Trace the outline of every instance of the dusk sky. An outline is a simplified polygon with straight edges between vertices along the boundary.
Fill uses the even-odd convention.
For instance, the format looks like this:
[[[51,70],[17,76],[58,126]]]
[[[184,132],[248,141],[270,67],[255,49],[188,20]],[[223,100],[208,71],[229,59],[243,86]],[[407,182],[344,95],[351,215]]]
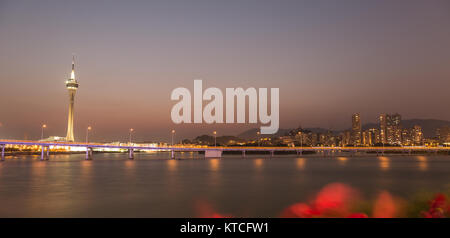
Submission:
[[[360,112],[363,123],[376,122],[380,113],[400,113],[404,119],[427,118],[450,120],[450,0],[415,0],[281,1],[244,0],[240,1],[79,1],[0,1],[0,138],[21,139],[39,139],[43,122],[47,125],[46,135],[66,136],[68,97],[65,81],[70,76],[72,53],[76,54],[76,77],[80,84],[75,101],[75,140],[84,140],[86,126],[92,125],[92,140],[128,140],[128,128],[135,128],[135,140],[158,140],[169,141],[171,129],[175,129],[177,138],[191,138],[217,130],[219,135],[234,135],[259,125],[200,125],[188,124],[176,125],[171,121],[170,112],[175,102],[170,100],[170,92],[177,87],[187,87],[193,94],[193,79],[203,79],[204,87],[233,88],[237,87],[280,88],[280,128],[307,127],[321,127],[339,130],[351,127],[351,113]]]

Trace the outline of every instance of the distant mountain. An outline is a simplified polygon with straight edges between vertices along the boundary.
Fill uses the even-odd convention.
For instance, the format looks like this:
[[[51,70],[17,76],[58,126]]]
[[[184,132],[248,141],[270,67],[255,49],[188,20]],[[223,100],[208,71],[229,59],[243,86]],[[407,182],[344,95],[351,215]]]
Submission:
[[[240,142],[244,142],[244,140],[240,138],[233,136],[219,136],[216,138],[217,144],[226,144],[230,143],[230,141]],[[194,140],[193,138],[193,142],[200,144],[213,144],[215,139],[214,138],[213,136],[209,135],[200,135],[202,136],[197,136]]]
[[[257,132],[261,129],[257,128],[253,128],[237,135],[238,138],[241,138],[246,140],[253,139],[257,138]],[[286,135],[291,129],[279,129],[278,132],[272,135],[269,136],[271,137],[277,137]],[[267,136],[266,134],[265,136]]]
[[[253,128],[237,135],[237,137],[248,140],[251,139],[255,139],[257,136],[257,132],[260,130],[256,128]],[[278,137],[288,135],[288,134],[292,129],[279,129],[278,132],[272,135],[265,135],[266,137],[270,136],[271,137]],[[303,130],[307,130],[316,133],[325,133],[329,130],[322,128],[303,128]]]
[[[418,125],[421,126],[425,137],[427,138],[431,138],[436,136],[436,130],[441,127],[444,126],[450,126],[450,121],[441,120],[433,119],[410,119],[406,120],[402,120],[401,123],[402,128],[410,128],[414,126],[414,125]],[[370,123],[363,125],[363,130],[371,128],[379,128],[379,123]]]
[[[433,119],[409,119],[401,121],[402,128],[411,128],[415,125],[421,126],[425,137],[427,138],[431,138],[436,136],[436,130],[441,127],[446,126],[450,126],[450,121],[441,120]],[[260,129],[254,128],[246,131],[235,136],[242,139],[255,139],[257,136],[257,132]],[[303,128],[303,130],[308,130],[314,133],[324,133],[328,132],[328,129],[317,127],[313,128]],[[270,136],[275,137],[284,136],[288,134],[292,129],[280,129],[277,133]],[[367,123],[362,126],[362,129],[365,130],[371,128],[379,128],[379,123]],[[344,130],[333,130],[336,135]]]

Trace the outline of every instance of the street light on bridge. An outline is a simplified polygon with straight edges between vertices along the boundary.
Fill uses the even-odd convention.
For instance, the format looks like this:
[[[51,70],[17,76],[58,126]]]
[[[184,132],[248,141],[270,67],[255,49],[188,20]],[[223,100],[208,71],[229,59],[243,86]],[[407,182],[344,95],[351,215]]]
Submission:
[[[173,143],[171,143],[173,147],[174,143],[174,138],[175,130],[172,130],[171,133],[172,138],[171,136],[172,141],[171,139],[172,142]]]
[[[260,133],[261,132],[257,131],[257,138],[258,144],[257,142],[259,148],[260,144]]]
[[[41,128],[41,140],[45,139],[44,138],[44,129],[48,126],[45,124],[43,124]]]
[[[134,130],[135,129],[131,128],[129,130],[129,144],[131,144],[132,140],[132,133]]]
[[[88,126],[86,132],[86,143],[90,142],[89,141],[88,139],[89,135],[89,131],[93,128],[90,126]]]
[[[214,136],[214,143],[215,141],[214,145],[216,148],[217,144],[216,142],[217,132],[215,131],[213,132]]]

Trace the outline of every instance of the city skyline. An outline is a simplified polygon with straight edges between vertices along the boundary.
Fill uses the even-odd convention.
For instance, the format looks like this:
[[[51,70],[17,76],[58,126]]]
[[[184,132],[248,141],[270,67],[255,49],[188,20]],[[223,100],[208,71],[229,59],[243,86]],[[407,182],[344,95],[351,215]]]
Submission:
[[[3,53],[0,57],[0,81],[2,85],[1,98],[0,137],[36,139],[40,137],[42,124],[47,124],[46,135],[64,136],[67,124],[67,92],[64,88],[70,54],[77,53],[77,73],[83,86],[77,93],[77,103],[74,121],[75,140],[83,141],[87,126],[92,126],[91,140],[126,140],[129,128],[135,128],[135,139],[169,141],[172,128],[177,131],[176,138],[187,138],[216,131],[221,135],[235,135],[256,125],[175,125],[170,122],[170,91],[177,87],[189,85],[196,78],[202,79],[208,87],[212,85],[222,88],[231,87],[280,87],[280,128],[295,128],[300,124],[306,127],[320,127],[341,130],[350,128],[348,117],[358,111],[364,123],[376,121],[380,113],[401,114],[403,119],[422,118],[450,120],[450,112],[439,105],[449,101],[450,73],[448,66],[450,59],[449,3],[445,1],[383,1],[359,3],[351,0],[344,6],[325,1],[309,2],[287,2],[275,5],[266,2],[238,4],[204,3],[200,8],[169,2],[128,4],[113,2],[107,5],[96,2],[83,4],[50,2],[42,5],[34,2],[2,1],[0,5],[0,28],[3,32],[0,47]]]

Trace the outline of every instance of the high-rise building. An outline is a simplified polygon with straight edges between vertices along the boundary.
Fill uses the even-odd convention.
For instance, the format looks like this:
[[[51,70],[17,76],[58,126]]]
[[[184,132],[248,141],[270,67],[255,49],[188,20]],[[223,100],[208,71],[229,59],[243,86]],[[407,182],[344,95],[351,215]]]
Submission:
[[[450,143],[450,127],[448,126],[444,126],[437,129],[437,134],[438,140],[440,144],[446,144]]]
[[[352,115],[352,144],[355,145],[360,145],[362,141],[361,137],[362,133],[361,119],[359,114],[357,113],[356,113]]]
[[[410,146],[414,145],[413,138],[413,129],[411,128],[404,128],[406,129],[402,129],[402,145],[406,146]]]
[[[367,131],[371,132],[371,140],[372,144],[370,145],[373,145],[381,143],[380,130],[375,128],[371,128]]]
[[[342,146],[346,146],[351,144],[351,131],[347,130],[341,133],[341,144]]]
[[[423,143],[423,134],[421,126],[417,125],[416,125],[411,129],[413,130],[412,134],[413,140],[414,145],[422,145]]]
[[[402,144],[402,132],[400,122],[401,124],[401,116],[398,114],[381,114],[379,118],[380,126],[380,130],[379,134],[380,142],[384,144],[393,144],[391,145],[398,144],[398,145]]]
[[[70,78],[66,81],[66,88],[68,89],[69,95],[69,102],[68,121],[67,132],[66,141],[74,141],[73,123],[74,115],[74,103],[76,91],[77,90],[79,85],[75,77],[74,65],[75,65],[74,61],[75,61],[73,56],[72,65],[72,69]]]
[[[387,128],[386,121],[386,114],[381,114],[379,118],[380,126],[380,135],[381,143],[386,144],[387,142],[387,135],[386,126]]]
[[[366,130],[362,132],[362,145],[367,146],[368,146],[372,145],[373,141],[372,143],[372,132],[370,130]]]

